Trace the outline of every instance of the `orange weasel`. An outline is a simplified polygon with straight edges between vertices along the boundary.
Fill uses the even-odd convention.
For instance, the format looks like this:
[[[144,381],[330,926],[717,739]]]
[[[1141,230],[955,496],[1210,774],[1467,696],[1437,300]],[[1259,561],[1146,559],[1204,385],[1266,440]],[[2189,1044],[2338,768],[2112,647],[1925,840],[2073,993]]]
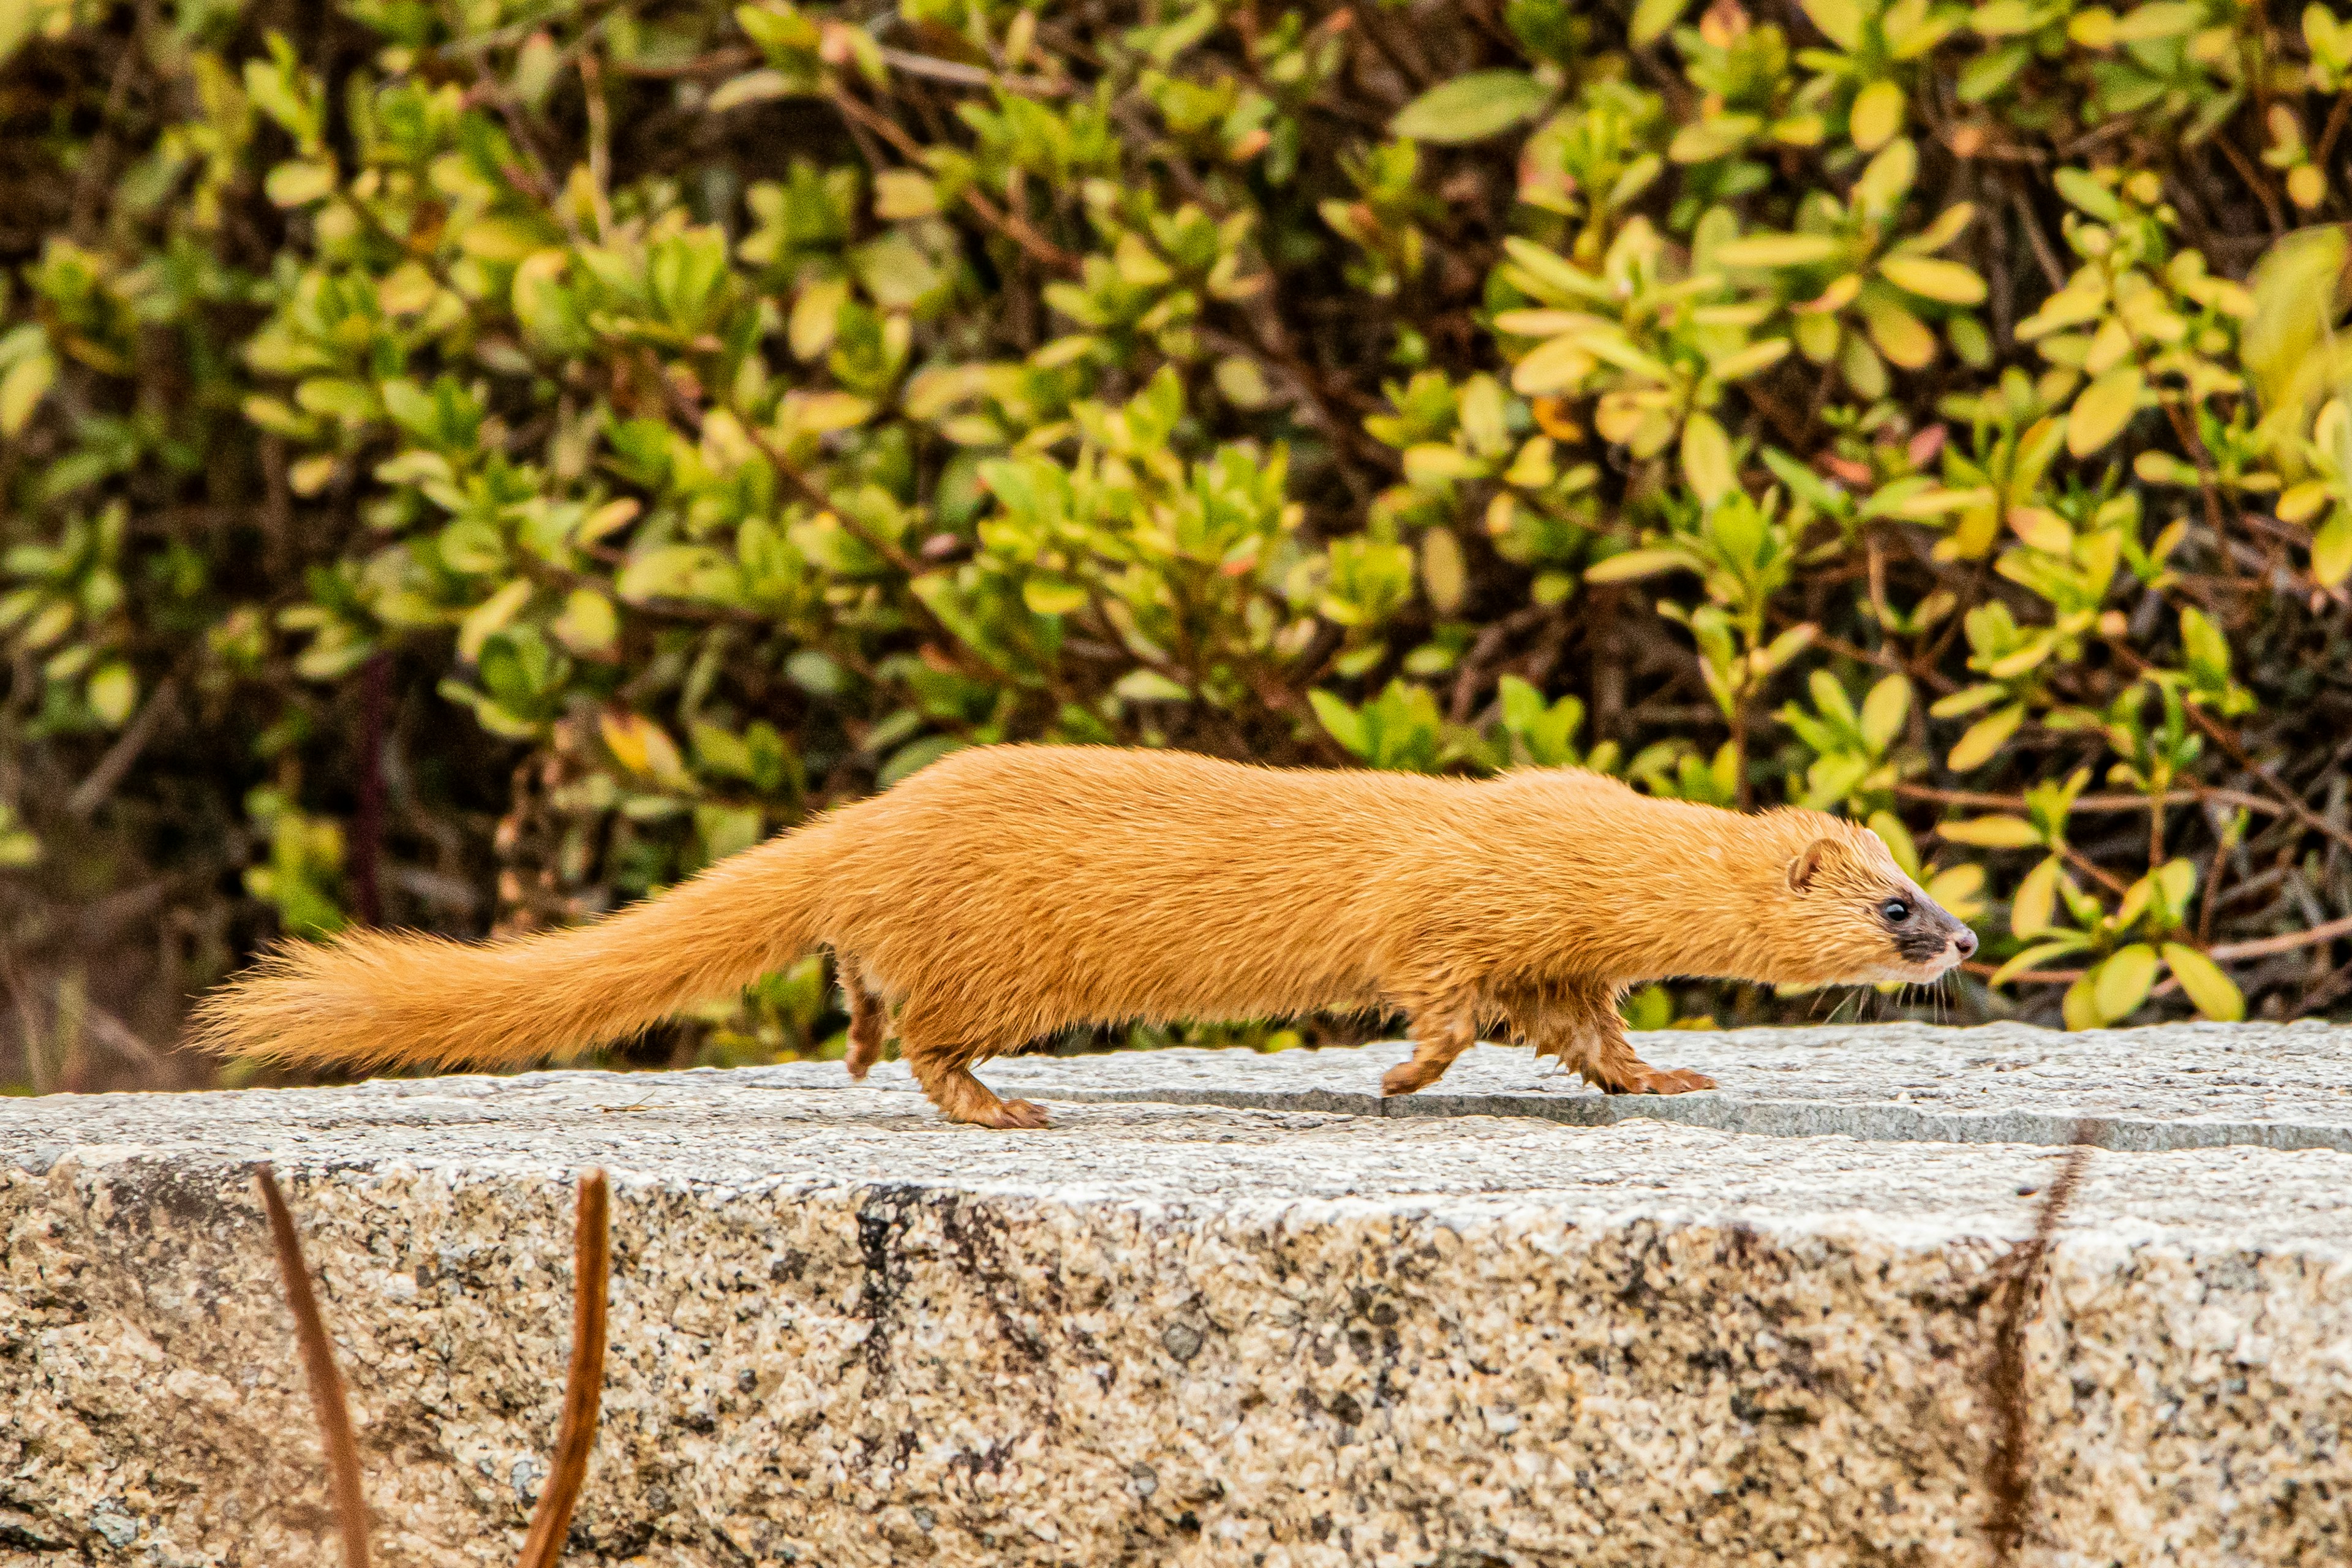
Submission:
[[[1256,767],[1164,752],[1000,745],[957,752],[893,787],[729,858],[660,895],[581,927],[483,944],[373,931],[280,949],[199,1005],[194,1040],[229,1054],[288,1063],[334,1060],[482,1066],[572,1056],[736,989],[819,945],[832,949],[850,1007],[849,1074],[860,1079],[879,1055],[891,1013],[905,1061],[949,1119],[996,1127],[1043,1126],[1038,1106],[1000,1100],[971,1075],[972,1065],[1071,1025],[1265,1018],[1328,1011],[1394,1010],[1410,1016],[1415,1052],[1382,1080],[1391,1096],[1426,1088],[1492,1023],[1608,1090],[1674,1093],[1712,1086],[1697,1073],[1653,1069],[1632,1051],[1613,1004],[1632,982],[1706,976],[1801,984],[1934,980],[1974,951],[1975,936],[1903,874],[1876,834],[1825,815],[1790,808],[1755,815],[1643,796],[1612,779],[1572,770],[1522,770],[1485,780]]]

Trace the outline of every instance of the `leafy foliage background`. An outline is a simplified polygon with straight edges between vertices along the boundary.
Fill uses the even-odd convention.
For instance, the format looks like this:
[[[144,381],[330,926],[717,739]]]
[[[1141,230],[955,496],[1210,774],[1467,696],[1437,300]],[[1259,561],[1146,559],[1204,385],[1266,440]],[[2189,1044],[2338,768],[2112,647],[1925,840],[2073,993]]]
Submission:
[[[1007,739],[1177,746],[1281,763],[1444,770],[1580,763],[1664,794],[1751,806],[1794,800],[1869,819],[1987,939],[1986,963],[1938,997],[1866,997],[1864,1010],[2068,1023],[2340,1010],[2352,989],[2347,576],[2352,570],[2352,418],[2342,403],[2343,161],[2352,23],[2218,0],[2139,4],[1485,0],[1286,7],[1272,3],[725,5],[686,0],[0,0],[0,991],[1,1074],[25,1089],[200,1081],[215,1066],[167,1053],[187,999],[273,937],[366,921],[481,934],[584,918],[968,744]],[[635,1057],[727,1061],[838,1047],[823,963],[811,960]],[[1637,1023],[1821,1016],[1825,998],[1691,986],[1633,998]]]

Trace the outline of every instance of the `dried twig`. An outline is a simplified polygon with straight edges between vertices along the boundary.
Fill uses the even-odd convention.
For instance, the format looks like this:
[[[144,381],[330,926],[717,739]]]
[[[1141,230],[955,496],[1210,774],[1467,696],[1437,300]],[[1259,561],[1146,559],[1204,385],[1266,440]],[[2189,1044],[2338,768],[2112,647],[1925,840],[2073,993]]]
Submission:
[[[606,1341],[606,1310],[610,1260],[609,1184],[602,1169],[591,1169],[579,1179],[575,1223],[574,1307],[572,1355],[551,1473],[536,1509],[518,1568],[551,1568],[557,1563],[587,1470],[598,1421]]]
[[[552,1469],[535,1510],[518,1568],[551,1568],[557,1563],[587,1471],[599,1415],[606,1343],[606,1310],[610,1270],[609,1189],[604,1172],[592,1167],[579,1179],[575,1219],[574,1310],[571,1358]],[[369,1549],[357,1448],[340,1379],[291,1217],[268,1163],[256,1171],[298,1333],[329,1464],[348,1568],[368,1568]]]
[[[289,1308],[295,1319],[298,1339],[328,1465],[347,1568],[369,1568],[370,1552],[357,1447],[341,1384],[292,1218],[268,1163],[256,1168],[255,1179],[267,1212]]]
[[[1986,1381],[1995,1402],[1998,1425],[1994,1442],[1987,1456],[1984,1480],[1990,1501],[1985,1531],[1992,1545],[1994,1568],[2008,1568],[2022,1542],[2031,1502],[2030,1397],[2026,1384],[2024,1336],[2036,1277],[2103,1129],[2100,1122],[2085,1119],[2075,1125],[2068,1152],[2040,1207],[2033,1237],[2011,1248],[2000,1261],[1995,1296],[2000,1305]]]

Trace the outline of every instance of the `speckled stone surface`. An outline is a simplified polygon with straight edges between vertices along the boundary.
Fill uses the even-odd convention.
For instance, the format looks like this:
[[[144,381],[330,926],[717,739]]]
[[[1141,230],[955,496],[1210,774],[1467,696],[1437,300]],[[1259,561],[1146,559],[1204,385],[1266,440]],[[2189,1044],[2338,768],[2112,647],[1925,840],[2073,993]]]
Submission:
[[[510,1563],[553,1437],[568,1332],[570,1178],[593,1162],[614,1174],[616,1251],[605,1419],[569,1562],[684,1564],[1980,1564],[1995,1282],[2062,1155],[2047,1146],[1752,1134],[1640,1118],[1597,1127],[1501,1114],[1384,1116],[1196,1105],[1058,1103],[1052,1131],[1011,1135],[941,1126],[916,1096],[820,1068],[621,1077],[566,1073],[214,1095],[0,1102],[0,1561],[313,1564],[330,1554],[317,1446],[247,1169],[275,1161],[303,1226],[361,1426],[382,1560],[392,1564]],[[2245,1146],[2095,1153],[2027,1319],[2028,1412],[2035,1481],[2026,1563],[2335,1563],[2352,1556],[2352,1153]],[[2149,1121],[2320,1126],[2342,1047],[2312,1030],[2187,1037],[2163,1071],[2121,1087]],[[2143,1038],[1990,1040],[1884,1033],[1878,1054],[1940,1113],[2113,1111],[2068,1098]],[[1780,1073],[1771,1036],[1665,1037],[1656,1058],[1773,1086],[1761,1100],[1899,1104],[1854,1076],[1873,1037],[1811,1045],[1814,1073]],[[983,1076],[1049,1100],[1182,1065],[1143,1058],[995,1064]],[[1376,1051],[1232,1060],[1234,1073],[1314,1071],[1345,1091],[1377,1076]],[[2046,1080],[2004,1100],[1969,1062],[2009,1052]],[[2189,1069],[2226,1061],[2255,1081],[2204,1087]],[[1525,1055],[1456,1068],[1533,1077]]]
[[[1431,1089],[1384,1102],[1378,1095],[1381,1072],[1410,1053],[1402,1041],[1342,1051],[1293,1051],[1269,1057],[1195,1049],[1064,1059],[1016,1058],[984,1065],[981,1076],[1005,1094],[1087,1101],[1158,1101],[1402,1116],[1517,1115],[1592,1126],[1639,1117],[1769,1135],[1846,1135],[1870,1139],[2072,1143],[2084,1119],[2098,1121],[2095,1140],[2102,1148],[2157,1150],[2245,1144],[2352,1151],[2352,1029],[2310,1021],[2288,1025],[2178,1025],[2071,1034],[2010,1024],[1962,1029],[1912,1025],[1637,1034],[1636,1049],[1655,1066],[1696,1068],[1717,1079],[1717,1090],[1671,1097],[1604,1095],[1523,1049],[1485,1045],[1467,1051]],[[766,1070],[767,1080],[816,1088],[841,1080],[828,1065],[803,1064]],[[877,1086],[917,1092],[903,1067],[885,1062],[870,1077]]]

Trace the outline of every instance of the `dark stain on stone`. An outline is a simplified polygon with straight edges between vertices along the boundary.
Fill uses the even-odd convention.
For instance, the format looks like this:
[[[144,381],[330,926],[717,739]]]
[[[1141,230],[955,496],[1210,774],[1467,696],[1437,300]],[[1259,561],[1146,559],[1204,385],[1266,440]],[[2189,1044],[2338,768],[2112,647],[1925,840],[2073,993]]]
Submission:
[[[858,1242],[864,1267],[857,1313],[872,1325],[863,1348],[868,1367],[877,1377],[887,1376],[889,1328],[911,1273],[898,1244],[920,1200],[919,1188],[893,1184],[867,1188],[857,1207]]]

